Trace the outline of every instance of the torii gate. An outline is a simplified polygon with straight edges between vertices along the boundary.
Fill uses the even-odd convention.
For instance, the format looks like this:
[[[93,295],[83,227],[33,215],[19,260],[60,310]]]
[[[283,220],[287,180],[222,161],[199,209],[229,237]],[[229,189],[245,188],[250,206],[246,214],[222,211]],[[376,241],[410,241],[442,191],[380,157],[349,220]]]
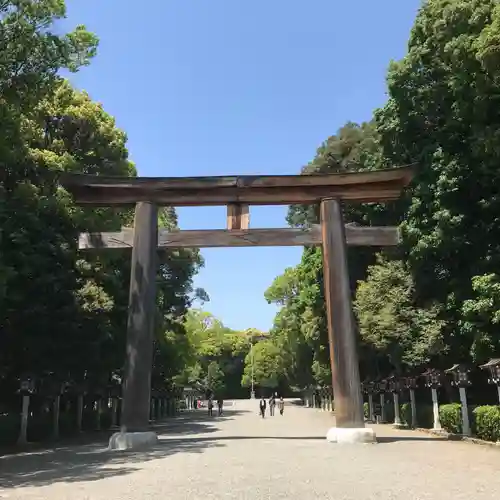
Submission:
[[[377,171],[315,175],[146,178],[114,177],[74,174],[61,174],[60,183],[73,195],[75,203],[82,206],[135,206],[135,227],[114,233],[81,234],[79,240],[79,249],[132,247],[132,261],[127,332],[127,347],[123,395],[122,430],[110,439],[110,448],[124,449],[156,442],[156,433],[148,431],[156,268],[156,248],[175,247],[290,246],[323,245],[324,281],[336,423],[326,436],[330,442],[370,442],[376,439],[372,429],[365,428],[346,254],[346,245],[377,246],[397,245],[398,239],[397,227],[354,227],[344,225],[340,202],[351,203],[385,202],[397,199],[414,176],[411,166]],[[322,223],[307,229],[249,229],[249,205],[319,204]],[[210,206],[227,205],[227,230],[157,231],[158,206]]]

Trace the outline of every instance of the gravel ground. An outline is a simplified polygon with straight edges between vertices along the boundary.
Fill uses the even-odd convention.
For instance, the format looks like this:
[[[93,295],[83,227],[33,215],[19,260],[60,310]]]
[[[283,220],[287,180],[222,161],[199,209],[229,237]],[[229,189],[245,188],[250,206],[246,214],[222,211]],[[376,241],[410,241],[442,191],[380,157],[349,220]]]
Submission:
[[[375,426],[380,443],[373,445],[337,445],[326,443],[325,434],[334,419],[326,413],[290,405],[285,408],[285,415],[261,419],[257,414],[257,402],[237,401],[222,417],[207,418],[204,412],[194,412],[157,426],[160,442],[154,449],[138,452],[109,452],[102,444],[71,446],[0,457],[0,499],[100,500],[211,499],[263,500],[268,499],[328,499],[343,500],[388,499],[477,500],[498,498],[500,491],[500,450],[466,443],[452,442],[416,432],[393,430],[387,426]]]

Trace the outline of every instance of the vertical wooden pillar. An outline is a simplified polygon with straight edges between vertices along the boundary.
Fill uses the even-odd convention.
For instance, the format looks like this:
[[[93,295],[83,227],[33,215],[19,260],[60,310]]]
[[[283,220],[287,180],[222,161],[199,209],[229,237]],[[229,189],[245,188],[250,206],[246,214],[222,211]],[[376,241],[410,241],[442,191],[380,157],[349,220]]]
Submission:
[[[340,202],[334,199],[326,199],[321,202],[321,224],[323,248],[324,272],[324,287],[328,328],[332,377],[333,389],[335,401],[335,415],[337,427],[353,428],[364,428],[364,420],[353,311],[347,263],[346,238]]]
[[[125,374],[123,386],[123,402],[121,422],[121,432],[143,432],[148,430],[150,407],[150,387],[153,351],[153,337],[156,291],[155,282],[156,278],[158,229],[157,224],[157,205],[147,202],[140,202],[136,204],[131,269],[130,289],[128,315]]]

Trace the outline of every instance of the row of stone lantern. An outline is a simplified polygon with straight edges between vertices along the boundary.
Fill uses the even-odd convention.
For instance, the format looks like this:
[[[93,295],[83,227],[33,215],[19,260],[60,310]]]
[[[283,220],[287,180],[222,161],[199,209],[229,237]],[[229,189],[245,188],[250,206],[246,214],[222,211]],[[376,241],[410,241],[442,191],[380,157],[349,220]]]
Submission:
[[[22,397],[21,422],[18,443],[22,445],[26,444],[30,402],[30,398],[35,394],[40,394],[52,399],[52,413],[53,417],[52,438],[57,440],[59,433],[60,401],[63,394],[75,394],[77,406],[76,413],[76,430],[82,433],[82,426],[85,395],[89,394],[94,395],[93,408],[96,414],[95,430],[101,430],[101,417],[103,406],[111,410],[111,429],[117,429],[119,405],[121,398],[121,380],[117,378],[108,383],[97,383],[92,386],[88,382],[76,383],[61,382],[54,378],[41,379],[25,373],[20,381],[18,392]],[[151,420],[159,419],[177,413],[177,401],[183,396],[183,388],[175,388],[169,391],[165,390],[152,390],[151,397]]]
[[[318,385],[316,386],[310,386],[303,390],[303,395],[304,393],[305,406],[309,408],[318,408],[324,411],[333,411],[333,390],[331,386],[322,386]]]
[[[185,387],[183,390],[183,396],[186,410],[193,410],[197,409],[197,401],[202,399],[202,395],[200,391],[191,387]]]
[[[162,389],[158,390],[154,388],[151,392],[150,407],[150,421],[160,420],[166,417],[175,415],[177,411],[177,402],[179,401],[181,393],[178,389],[170,390]]]
[[[367,381],[362,384],[363,392],[368,395],[369,419],[375,421],[373,394],[380,394],[380,419],[384,421],[384,410],[385,396],[386,392],[392,392],[394,405],[394,426],[401,426],[401,421],[399,409],[399,393],[404,389],[409,390],[410,398],[412,427],[417,427],[417,419],[415,397],[415,390],[417,386],[417,376],[398,378],[393,375],[386,379],[374,382]],[[469,418],[466,389],[472,384],[469,378],[470,369],[462,364],[456,364],[443,372],[452,377],[452,385],[458,388],[460,397],[463,434],[469,436],[471,432]],[[433,430],[442,430],[439,415],[439,404],[437,391],[443,382],[443,373],[435,369],[430,368],[419,376],[425,379],[424,385],[431,389],[433,412]],[[500,359],[496,358],[479,367],[489,372],[488,383],[496,385],[500,404]]]
[[[397,378],[393,375],[385,379],[376,381],[366,381],[362,383],[362,392],[368,396],[369,420],[373,422],[380,418],[380,422],[385,422],[385,395],[389,392],[393,394],[394,414],[394,425],[398,427],[402,425],[400,413],[399,396],[401,391],[408,390],[410,398],[411,418],[411,427],[418,427],[415,393],[415,389],[419,386],[417,381],[421,376],[424,380],[424,386],[431,390],[433,413],[433,430],[442,430],[439,414],[438,390],[443,384],[443,373],[438,370],[430,368],[420,375]],[[443,372],[451,377],[451,384],[458,388],[460,397],[463,434],[469,436],[471,433],[466,390],[471,384],[469,377],[470,370],[464,364],[456,364]],[[333,410],[333,393],[331,387],[309,386],[304,392],[306,407],[320,407],[324,410]],[[500,358],[496,358],[479,367],[489,373],[488,383],[497,386],[499,405],[500,403]],[[380,402],[377,406],[379,410],[375,412],[374,395],[379,394]],[[321,405],[316,404],[318,396],[321,400]]]

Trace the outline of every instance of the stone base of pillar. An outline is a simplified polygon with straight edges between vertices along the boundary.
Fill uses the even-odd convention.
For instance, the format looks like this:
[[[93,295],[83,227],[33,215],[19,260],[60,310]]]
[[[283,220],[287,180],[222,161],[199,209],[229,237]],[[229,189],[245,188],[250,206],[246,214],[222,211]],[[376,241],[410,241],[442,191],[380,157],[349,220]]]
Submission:
[[[328,432],[326,438],[328,442],[343,444],[370,443],[376,443],[376,435],[374,430],[368,427],[360,428],[347,428],[331,427]]]
[[[402,429],[407,427],[404,424],[400,423],[394,423],[393,422],[392,427],[396,429]]]
[[[148,431],[146,432],[132,432],[128,433],[116,432],[110,437],[108,449],[112,450],[130,450],[146,448],[157,444],[158,438],[155,432]]]

